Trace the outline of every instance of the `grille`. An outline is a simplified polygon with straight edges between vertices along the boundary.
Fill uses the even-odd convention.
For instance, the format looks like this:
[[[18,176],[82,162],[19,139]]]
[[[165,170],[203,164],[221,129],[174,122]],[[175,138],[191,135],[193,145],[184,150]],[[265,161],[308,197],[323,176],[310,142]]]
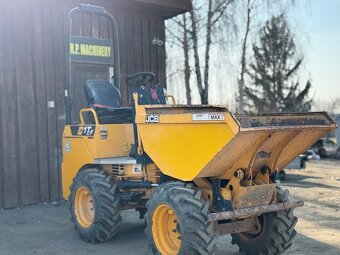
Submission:
[[[112,165],[112,174],[115,175],[123,175],[124,173],[125,168],[124,165]]]

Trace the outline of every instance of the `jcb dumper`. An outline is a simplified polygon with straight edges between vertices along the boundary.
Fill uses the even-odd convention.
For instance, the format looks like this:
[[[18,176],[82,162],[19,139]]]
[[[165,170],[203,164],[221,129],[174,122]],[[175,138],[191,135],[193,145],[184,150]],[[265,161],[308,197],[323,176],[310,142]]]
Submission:
[[[303,205],[303,201],[290,201],[287,193],[275,180],[276,173],[321,137],[336,127],[335,122],[325,113],[282,114],[251,116],[234,116],[225,107],[211,106],[177,106],[172,96],[164,96],[164,90],[159,86],[149,85],[156,76],[148,71],[127,77],[127,83],[134,92],[131,107],[122,107],[119,90],[107,81],[89,80],[84,85],[85,95],[89,107],[80,111],[79,122],[74,123],[69,119],[71,106],[67,103],[68,121],[63,134],[63,156],[62,173],[63,195],[69,201],[72,220],[82,239],[91,242],[104,242],[117,235],[122,221],[121,210],[135,209],[146,222],[146,233],[153,254],[171,255],[212,254],[216,252],[216,236],[231,234],[233,244],[238,245],[241,251],[247,254],[280,254],[290,247],[296,233],[294,229],[297,219],[293,214],[293,209]],[[92,6],[83,6],[72,11],[91,12]],[[95,8],[95,12],[108,16],[104,9]],[[64,94],[68,96],[69,86]]]

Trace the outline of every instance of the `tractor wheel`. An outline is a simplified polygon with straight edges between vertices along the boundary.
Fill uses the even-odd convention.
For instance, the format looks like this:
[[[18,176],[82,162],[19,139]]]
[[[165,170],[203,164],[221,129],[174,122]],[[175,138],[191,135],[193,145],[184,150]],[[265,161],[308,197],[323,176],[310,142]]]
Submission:
[[[259,221],[261,225],[261,229],[260,233],[256,234],[244,233],[232,234],[232,244],[235,244],[239,246],[240,251],[248,255],[271,255],[282,254],[286,250],[291,247],[292,241],[296,235],[296,231],[294,229],[298,219],[293,215],[293,209],[264,214],[258,217]],[[288,201],[288,192],[278,188],[278,200],[282,202]]]
[[[214,233],[214,226],[212,222],[208,222],[207,218],[209,211],[209,203],[202,198],[201,191],[194,189],[193,185],[176,182],[169,182],[160,185],[152,195],[147,204],[147,211],[145,218],[147,225],[145,231],[148,237],[153,254],[162,255],[191,255],[214,254],[216,249],[215,241],[217,236]]]
[[[88,242],[104,242],[112,238],[119,231],[119,227],[122,220],[120,215],[122,208],[118,195],[118,189],[111,176],[104,172],[94,168],[81,170],[74,179],[71,188],[71,193],[69,199],[70,203],[71,219],[74,223],[76,231],[78,231],[82,239]]]

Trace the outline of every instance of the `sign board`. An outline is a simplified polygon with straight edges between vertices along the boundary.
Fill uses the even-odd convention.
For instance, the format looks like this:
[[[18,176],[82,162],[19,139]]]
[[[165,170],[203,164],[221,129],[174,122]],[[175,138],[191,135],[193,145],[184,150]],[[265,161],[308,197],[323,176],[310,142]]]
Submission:
[[[102,64],[112,64],[113,55],[112,41],[103,39],[98,39],[90,38],[86,37],[72,36],[70,42],[70,61],[73,62],[97,63]]]

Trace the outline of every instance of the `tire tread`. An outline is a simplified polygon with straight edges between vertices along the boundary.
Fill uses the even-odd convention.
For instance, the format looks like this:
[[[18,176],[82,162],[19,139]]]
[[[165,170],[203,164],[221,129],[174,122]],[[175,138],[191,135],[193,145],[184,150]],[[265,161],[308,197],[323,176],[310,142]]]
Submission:
[[[109,240],[118,233],[122,219],[120,214],[122,209],[118,196],[118,191],[117,186],[110,175],[103,171],[95,168],[88,168],[79,172],[73,181],[73,183],[70,188],[72,190],[69,198],[70,204],[69,208],[71,212],[71,221],[75,224],[75,229],[83,240],[87,242],[104,242]],[[73,201],[78,185],[86,185],[90,188],[95,201],[95,210],[96,212],[93,224],[87,229],[82,228],[78,223],[75,215]]]

